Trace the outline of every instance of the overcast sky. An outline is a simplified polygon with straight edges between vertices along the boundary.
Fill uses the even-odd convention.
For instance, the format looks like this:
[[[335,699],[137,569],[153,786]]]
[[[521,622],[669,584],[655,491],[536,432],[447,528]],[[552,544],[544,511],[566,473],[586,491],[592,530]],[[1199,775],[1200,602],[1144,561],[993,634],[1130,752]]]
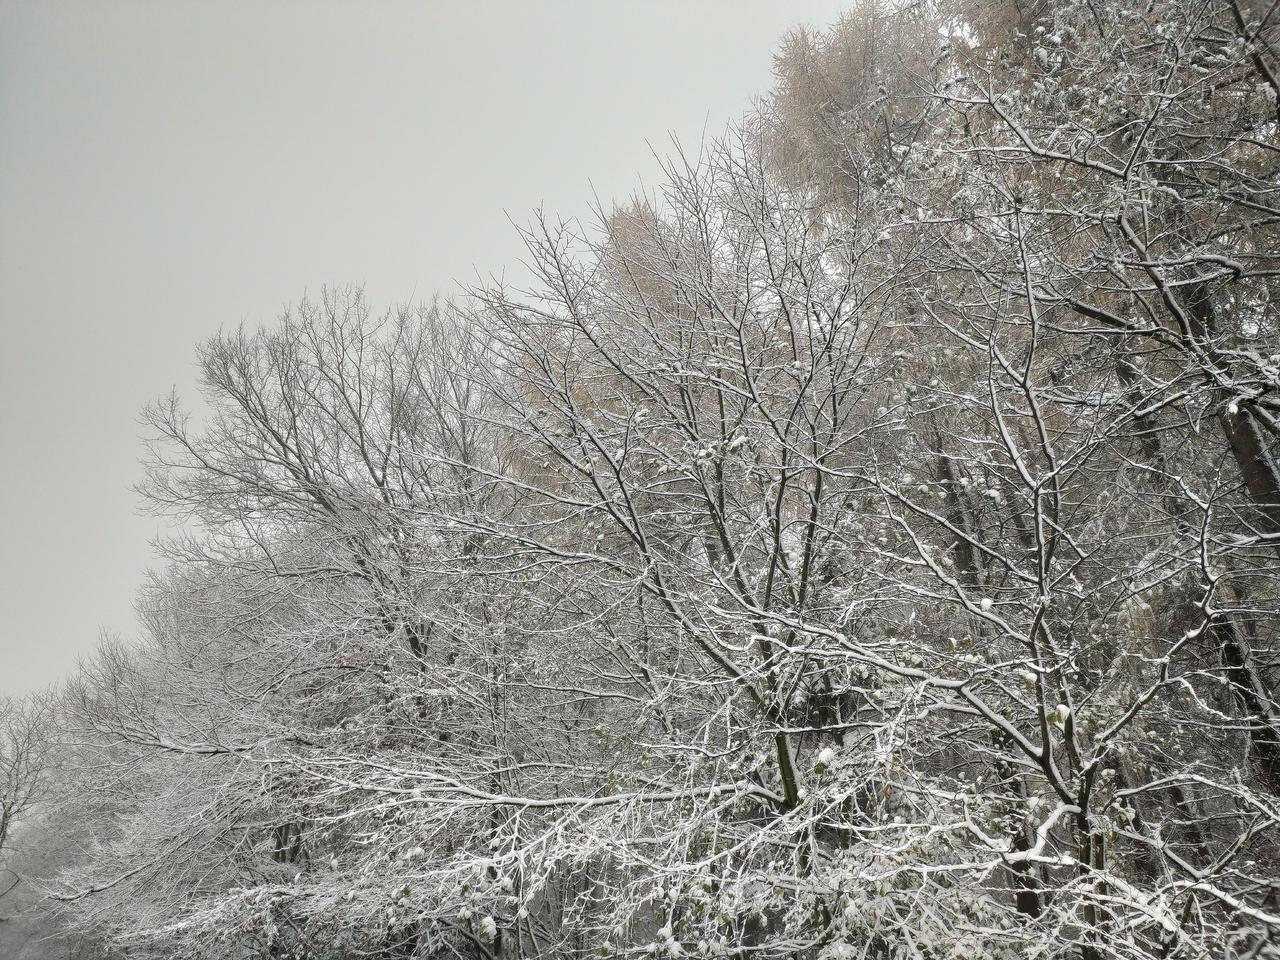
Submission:
[[[515,262],[521,253],[507,216],[522,220],[537,205],[570,215],[586,215],[593,187],[606,202],[657,175],[649,144],[666,150],[669,134],[695,145],[705,128],[718,131],[768,88],[776,38],[795,24],[828,25],[843,6],[834,0],[744,0],[382,3],[0,1],[0,657],[0,694],[53,682],[68,674],[104,631],[129,638],[135,631],[132,603],[161,524],[137,511],[139,409],[173,387],[192,393],[194,347],[224,325],[270,323],[285,304],[326,284],[361,282],[374,306],[422,296]]]

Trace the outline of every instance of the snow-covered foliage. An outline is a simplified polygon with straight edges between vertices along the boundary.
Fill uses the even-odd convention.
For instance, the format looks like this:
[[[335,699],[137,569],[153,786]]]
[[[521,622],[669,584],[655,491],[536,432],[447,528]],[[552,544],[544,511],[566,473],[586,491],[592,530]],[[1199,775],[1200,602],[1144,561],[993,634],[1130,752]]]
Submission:
[[[671,165],[664,188],[588,228],[538,218],[525,233],[537,289],[477,288],[463,301],[377,315],[351,290],[298,306],[273,330],[224,334],[201,351],[209,419],[193,428],[174,401],[153,408],[149,501],[192,521],[142,600],[146,642],[103,651],[66,694],[78,751],[64,814],[97,823],[96,842],[54,888],[69,921],[138,957],[426,957],[1193,958],[1280,955],[1280,713],[1275,619],[1280,598],[1280,473],[1275,465],[1280,349],[1272,289],[1280,274],[1277,13],[1243,0],[1087,0],[1032,4],[989,2],[862,5],[825,37],[794,36],[780,55],[778,91],[737,133]]]

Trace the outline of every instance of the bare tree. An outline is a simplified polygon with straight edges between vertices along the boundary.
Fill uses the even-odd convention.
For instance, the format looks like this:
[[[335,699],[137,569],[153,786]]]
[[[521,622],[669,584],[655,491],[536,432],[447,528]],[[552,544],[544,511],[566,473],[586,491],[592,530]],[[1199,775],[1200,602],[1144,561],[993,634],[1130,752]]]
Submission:
[[[7,862],[16,829],[23,818],[40,798],[47,761],[51,716],[51,701],[45,694],[34,694],[26,697],[0,699],[0,864],[7,875],[0,889],[1,898],[21,882],[21,877],[9,869]]]

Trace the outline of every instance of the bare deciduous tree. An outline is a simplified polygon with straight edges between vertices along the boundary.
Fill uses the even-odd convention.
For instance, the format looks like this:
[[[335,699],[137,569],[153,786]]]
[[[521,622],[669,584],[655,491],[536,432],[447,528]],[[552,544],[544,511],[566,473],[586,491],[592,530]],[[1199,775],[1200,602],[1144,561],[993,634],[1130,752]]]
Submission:
[[[23,818],[39,799],[46,767],[52,704],[45,694],[36,694],[27,697],[0,699],[0,864],[6,875],[0,885],[0,898],[9,893],[22,879],[10,870],[7,861],[15,830]]]

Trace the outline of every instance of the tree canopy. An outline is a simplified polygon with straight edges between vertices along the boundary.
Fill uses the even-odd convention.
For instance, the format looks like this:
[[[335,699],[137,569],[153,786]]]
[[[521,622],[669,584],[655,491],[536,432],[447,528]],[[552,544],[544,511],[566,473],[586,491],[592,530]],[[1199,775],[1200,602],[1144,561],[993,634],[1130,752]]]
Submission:
[[[472,958],[634,956],[919,960],[1280,957],[1280,319],[1271,294],[1280,277],[1280,14],[1253,0],[865,0],[830,30],[783,40],[773,94],[727,135],[669,160],[661,187],[584,225],[538,215],[524,228],[532,285],[481,284],[456,299],[379,311],[347,286],[295,305],[270,329],[227,331],[199,349],[206,416],[192,419],[176,397],[149,407],[146,502],[184,522],[140,600],[140,640],[104,647],[59,694],[46,823],[84,833],[77,857],[42,883],[58,923],[103,956],[174,958]]]

